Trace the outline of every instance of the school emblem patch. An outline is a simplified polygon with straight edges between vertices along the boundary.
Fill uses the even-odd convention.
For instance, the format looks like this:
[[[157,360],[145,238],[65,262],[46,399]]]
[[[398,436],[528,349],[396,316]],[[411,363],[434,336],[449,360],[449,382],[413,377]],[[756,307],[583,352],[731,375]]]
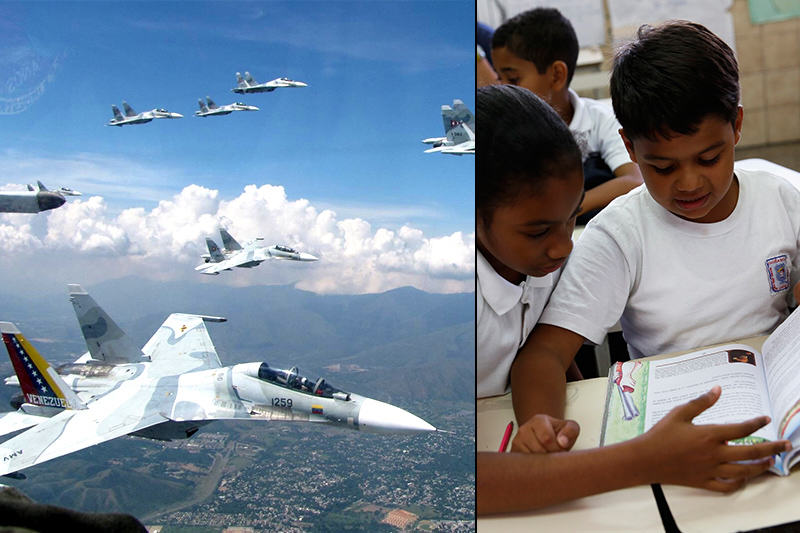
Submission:
[[[784,291],[788,289],[790,284],[789,278],[790,272],[787,255],[781,255],[766,260],[766,265],[771,292],[776,293]]]

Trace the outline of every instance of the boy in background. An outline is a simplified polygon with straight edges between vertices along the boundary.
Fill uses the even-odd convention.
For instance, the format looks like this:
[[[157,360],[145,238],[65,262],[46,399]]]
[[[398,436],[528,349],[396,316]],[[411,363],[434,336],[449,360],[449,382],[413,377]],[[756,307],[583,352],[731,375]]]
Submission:
[[[619,134],[620,126],[609,107],[595,100],[579,97],[569,86],[575,71],[579,48],[578,40],[570,21],[555,8],[536,8],[517,15],[502,25],[495,31],[492,42],[492,56],[495,69],[503,83],[522,86],[532,91],[553,107],[572,132],[582,153],[586,195],[577,224],[584,224],[613,199],[628,192],[643,182],[638,168],[630,159]]]
[[[781,178],[762,171],[733,170],[734,148],[741,135],[743,111],[739,104],[738,68],[733,52],[722,40],[700,24],[674,20],[658,27],[641,26],[636,39],[619,49],[610,81],[614,111],[622,126],[621,134],[632,160],[638,163],[646,186],[614,201],[587,225],[565,267],[560,280],[538,323],[512,365],[511,378],[516,416],[520,424],[540,413],[563,419],[565,385],[563,374],[585,339],[598,344],[611,326],[620,320],[631,358],[689,349],[744,337],[768,334],[788,316],[791,299],[800,297],[800,286],[794,278],[800,261],[800,191]],[[539,436],[535,430],[521,437],[531,443],[520,448],[516,438],[512,449],[533,449]]]

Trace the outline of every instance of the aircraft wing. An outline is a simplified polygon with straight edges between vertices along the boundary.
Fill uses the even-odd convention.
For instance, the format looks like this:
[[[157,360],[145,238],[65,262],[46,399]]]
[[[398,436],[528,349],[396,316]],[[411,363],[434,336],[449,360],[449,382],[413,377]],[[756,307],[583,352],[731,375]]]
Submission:
[[[48,419],[48,417],[28,414],[20,411],[13,411],[0,414],[0,436],[31,427],[36,425]]]
[[[242,261],[238,261],[234,259],[228,259],[215,263],[206,263],[195,268],[204,274],[217,274],[225,270],[231,269],[238,265],[242,263]]]
[[[67,454],[164,422],[168,419],[158,412],[157,404],[150,408],[151,402],[167,392],[148,385],[144,386],[134,383],[127,383],[94,402],[85,410],[65,410],[18,435],[0,444],[0,475],[12,473]]]
[[[475,154],[475,150],[474,143],[463,143],[459,145],[444,147],[439,151],[443,153],[459,155],[470,154]]]
[[[225,318],[177,313],[173,313],[165,321],[142,349],[143,354],[150,357],[153,364],[150,370],[151,375],[179,375],[187,372],[221,367],[221,363],[206,329],[205,321],[220,322],[225,321]]]

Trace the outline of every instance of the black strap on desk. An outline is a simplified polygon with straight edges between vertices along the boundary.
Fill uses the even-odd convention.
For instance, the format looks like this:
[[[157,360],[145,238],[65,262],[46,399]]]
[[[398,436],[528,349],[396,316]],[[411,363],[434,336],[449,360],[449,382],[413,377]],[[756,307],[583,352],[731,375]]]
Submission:
[[[681,533],[674,519],[660,484],[651,484],[651,488],[656,501],[660,517],[666,533]]]

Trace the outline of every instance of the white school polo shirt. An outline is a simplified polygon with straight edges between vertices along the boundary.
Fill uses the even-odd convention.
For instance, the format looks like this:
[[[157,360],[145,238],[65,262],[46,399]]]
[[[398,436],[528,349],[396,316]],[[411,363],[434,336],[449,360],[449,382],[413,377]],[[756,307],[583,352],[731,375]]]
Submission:
[[[499,275],[478,250],[476,267],[477,279],[477,343],[476,394],[478,398],[503,394],[509,390],[509,372],[517,352],[535,325],[560,275],[560,270],[540,278],[528,276],[520,285],[512,284]]]
[[[574,109],[573,117],[568,127],[572,133],[580,149],[584,162],[590,152],[599,152],[607,165],[613,171],[622,165],[631,162],[630,158],[619,132],[621,127],[614,114],[613,109],[604,103],[593,99],[579,97],[573,90],[569,88],[569,97]]]

